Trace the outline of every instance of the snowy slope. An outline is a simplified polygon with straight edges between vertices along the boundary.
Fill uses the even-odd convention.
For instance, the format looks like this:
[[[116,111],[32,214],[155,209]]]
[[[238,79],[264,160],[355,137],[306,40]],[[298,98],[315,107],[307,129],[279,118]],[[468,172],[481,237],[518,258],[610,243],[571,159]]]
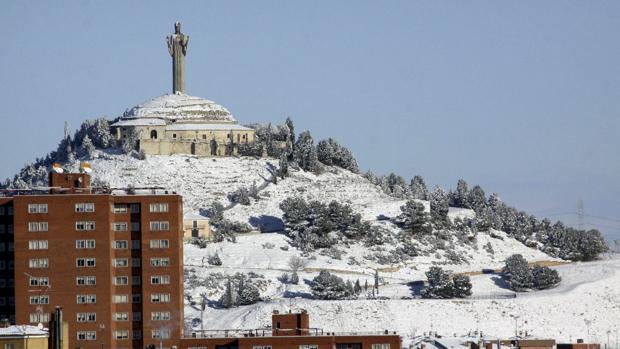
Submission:
[[[528,325],[537,335],[564,338],[585,337],[584,319],[593,320],[591,332],[601,336],[603,328],[614,321],[620,323],[618,284],[618,260],[558,267],[565,280],[558,289],[513,297],[513,292],[503,288],[501,282],[488,275],[473,275],[474,299],[459,301],[409,299],[416,293],[407,283],[423,279],[425,271],[434,264],[456,272],[478,272],[484,269],[501,267],[503,260],[511,254],[520,253],[531,262],[555,260],[538,250],[531,249],[498,231],[491,235],[480,232],[473,246],[456,246],[456,251],[466,257],[466,263],[448,265],[443,251],[422,254],[406,262],[393,265],[380,264],[365,257],[378,251],[358,243],[343,249],[344,255],[338,259],[315,252],[307,255],[308,265],[299,275],[302,280],[311,280],[322,269],[327,269],[348,280],[373,283],[374,270],[380,270],[382,283],[380,295],[389,299],[381,300],[319,301],[310,299],[309,286],[303,281],[298,285],[285,285],[277,278],[289,269],[286,263],[291,256],[298,256],[302,253],[290,245],[287,236],[277,232],[238,236],[237,243],[226,242],[211,244],[204,250],[190,244],[185,245],[186,276],[198,282],[186,282],[186,295],[196,300],[202,292],[207,294],[210,302],[216,302],[223,291],[212,285],[226,275],[254,272],[261,281],[260,292],[265,301],[255,305],[226,310],[210,307],[204,313],[204,328],[240,328],[263,327],[270,322],[269,315],[273,309],[302,308],[310,310],[314,326],[336,331],[356,331],[394,329],[405,335],[433,330],[449,335],[453,333],[464,334],[478,327],[491,335],[510,335],[515,323],[508,315],[522,315],[522,319],[528,318]],[[163,186],[184,196],[185,209],[197,210],[209,207],[216,200],[227,204],[226,194],[242,186],[264,185],[271,177],[268,167],[278,166],[275,160],[243,158],[198,158],[190,156],[150,156],[145,160],[119,155],[102,154],[91,162],[95,178],[106,181],[113,187],[140,186]],[[260,201],[253,200],[250,206],[236,205],[225,212],[225,218],[245,222],[267,231],[276,231],[282,227],[280,201],[292,196],[325,202],[335,200],[349,204],[367,220],[395,231],[393,226],[380,218],[396,216],[404,202],[388,196],[361,176],[338,168],[330,168],[320,176],[300,171],[292,171],[291,176],[275,184],[267,184],[260,192]],[[474,217],[471,210],[450,208],[450,217]],[[207,257],[216,253],[221,257],[223,265],[216,267],[206,264]],[[188,303],[185,310],[188,322],[200,316],[195,307]],[[488,244],[493,247],[493,255],[486,250]],[[383,253],[391,253],[388,247]]]

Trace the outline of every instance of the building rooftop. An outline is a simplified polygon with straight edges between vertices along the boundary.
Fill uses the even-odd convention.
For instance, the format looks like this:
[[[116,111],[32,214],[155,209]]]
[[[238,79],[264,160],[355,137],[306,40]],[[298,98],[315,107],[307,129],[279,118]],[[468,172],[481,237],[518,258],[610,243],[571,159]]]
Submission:
[[[140,104],[130,109],[121,117],[121,121],[130,119],[151,118],[174,121],[179,120],[193,120],[228,122],[236,122],[232,114],[224,107],[212,101],[198,97],[191,96],[178,92],[174,94],[166,94]],[[115,124],[111,126],[119,126]]]
[[[48,330],[44,328],[40,328],[36,326],[24,325],[13,325],[6,327],[0,328],[0,337],[4,337],[27,336],[48,336]]]

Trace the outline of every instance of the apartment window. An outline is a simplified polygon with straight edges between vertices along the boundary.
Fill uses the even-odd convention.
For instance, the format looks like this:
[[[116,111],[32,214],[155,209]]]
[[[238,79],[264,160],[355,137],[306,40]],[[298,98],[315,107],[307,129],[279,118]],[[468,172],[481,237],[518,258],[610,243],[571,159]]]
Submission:
[[[0,279],[0,288],[5,288],[6,286],[6,279]]]
[[[5,232],[5,226],[2,224],[0,224],[0,234],[4,234]]]
[[[77,258],[76,261],[76,267],[95,267],[96,265],[96,259],[94,258]]]
[[[15,286],[15,280],[13,279],[9,279],[8,286],[10,288],[14,288]]]
[[[272,349],[272,346],[268,345],[263,345],[265,346],[253,346],[253,348],[251,349]]]
[[[128,330],[116,330],[115,329],[114,334],[115,339],[120,340],[125,340],[129,338]]]
[[[9,234],[13,234],[14,232],[14,228],[13,224],[8,224],[7,227],[7,233]]]
[[[131,222],[131,231],[134,232],[140,231],[140,222]]]
[[[5,208],[0,206],[0,216],[4,215],[5,213]]]
[[[9,305],[10,306],[14,306],[15,304],[15,297],[8,297],[9,303],[8,301]]]
[[[48,249],[48,240],[30,240],[29,243],[29,249],[32,250],[39,250]]]
[[[150,224],[150,230],[153,231],[168,231],[169,229],[169,222],[167,221],[151,221]]]
[[[48,213],[48,204],[28,204],[28,212],[29,214],[44,213]]]
[[[14,268],[14,260],[9,260],[8,267],[9,270],[13,270]]]
[[[390,344],[372,344],[372,349],[390,349]]]
[[[318,345],[314,344],[311,344],[307,345],[299,345],[299,349],[318,349]]]
[[[76,277],[76,284],[79,286],[87,286],[96,285],[96,277],[94,276],[80,276]]]
[[[156,330],[152,330],[152,338],[155,339],[169,339],[170,337],[170,330],[166,329],[160,329]]]
[[[85,313],[77,313],[77,322],[96,322],[96,313],[92,312],[89,312]]]
[[[126,276],[118,276],[114,277],[114,285],[128,285],[128,277]]]
[[[151,276],[151,284],[156,285],[170,284],[170,277],[167,275],[154,275],[156,276]]]
[[[29,281],[29,285],[32,286],[49,286],[49,281],[48,277],[30,277]]]
[[[113,316],[114,321],[128,321],[128,313],[126,312],[115,312]]]
[[[44,323],[49,322],[49,313],[30,313],[29,319],[30,317],[30,323]]]
[[[141,279],[139,275],[134,275],[136,276],[132,276],[132,285],[140,285],[141,283]]]
[[[141,303],[141,294],[132,294],[132,303]]]
[[[95,230],[95,222],[93,221],[77,221],[75,224],[76,230],[79,231],[91,231]]]
[[[133,330],[132,333],[132,338],[135,339],[141,339],[142,337],[142,331],[140,330]]]
[[[0,242],[0,252],[4,252],[6,250],[6,246],[4,242]]]
[[[31,232],[41,232],[48,231],[48,222],[29,222],[28,225],[28,231]],[[12,233],[10,230],[9,233]],[[11,227],[10,224],[9,227]]]
[[[130,209],[131,209],[131,213],[140,213],[140,204],[131,204]]]
[[[150,240],[150,248],[158,249],[169,248],[169,240],[165,239],[160,239],[158,240]]]
[[[45,295],[41,295],[37,296],[30,296],[30,304],[49,304],[49,296]]]
[[[33,259],[29,259],[29,267],[32,268],[48,268],[49,264],[49,262],[48,258],[37,258]]]
[[[75,206],[75,212],[95,212],[95,207],[94,203],[76,203]]]
[[[15,343],[7,343],[5,344],[4,345],[4,349],[15,349]]]
[[[142,247],[141,246],[140,240],[132,240],[132,250],[138,250]]]
[[[158,257],[156,258],[152,258],[150,259],[150,263],[152,267],[166,267],[170,265],[170,261],[169,257]]]
[[[6,297],[0,297],[0,306],[6,306]]]
[[[96,331],[77,331],[77,340],[84,341],[89,341],[96,340]]]
[[[126,213],[128,212],[128,208],[127,205],[123,204],[114,204],[113,207],[113,213],[117,214],[122,213]]]
[[[149,206],[150,211],[151,213],[168,212],[169,207],[168,204],[169,203],[151,203]]]
[[[154,303],[169,303],[170,301],[170,294],[153,293],[152,295],[151,293],[151,302]]]
[[[88,294],[84,295],[77,295],[76,299],[76,303],[79,304],[96,304],[96,295],[92,294]]]
[[[10,205],[7,209],[7,215],[12,216],[13,216],[14,212],[14,208],[11,206]]]
[[[126,240],[114,240],[113,243],[113,249],[127,249],[128,247],[128,241]]]
[[[128,259],[126,258],[116,258],[118,259],[113,259],[112,262],[113,267],[118,267],[116,268],[124,267],[128,267]]]
[[[120,294],[116,295],[113,295],[113,303],[128,303],[128,295],[124,294]]]
[[[141,262],[140,258],[132,258],[131,263],[132,267],[136,268],[141,266]]]
[[[166,320],[170,320],[171,316],[170,317],[170,312],[164,311],[166,312],[151,312],[151,320],[160,321]]]
[[[115,231],[127,231],[128,229],[128,223],[124,222],[117,222],[112,224],[112,230]]]
[[[132,315],[132,321],[141,321],[142,317],[141,316],[141,312],[133,312]],[[134,337],[135,339],[135,336]]]
[[[91,240],[76,240],[76,249],[94,249],[96,244],[94,239],[89,239]]]
[[[4,260],[0,260],[0,270],[5,270],[6,268],[6,262]]]

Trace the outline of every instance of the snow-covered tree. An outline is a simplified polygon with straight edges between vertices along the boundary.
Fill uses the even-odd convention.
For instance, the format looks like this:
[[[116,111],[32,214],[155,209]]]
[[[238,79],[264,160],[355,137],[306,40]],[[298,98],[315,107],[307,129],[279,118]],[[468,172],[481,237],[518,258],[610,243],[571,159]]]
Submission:
[[[123,141],[122,145],[122,149],[125,154],[129,154],[130,153],[137,148],[137,143],[139,139],[138,134],[135,130],[131,129],[128,133],[126,138]]]
[[[82,143],[82,148],[87,156],[89,157],[87,158],[93,158],[95,155],[95,147],[87,133],[83,138]]]
[[[297,272],[293,272],[290,276],[288,280],[289,283],[294,284],[298,284],[299,282],[299,277]]]
[[[229,279],[227,282],[224,294],[222,296],[219,301],[220,305],[225,308],[231,308],[235,306],[236,304],[236,299],[233,289],[232,281]]]
[[[468,186],[465,180],[459,178],[457,185],[457,189],[452,195],[452,205],[455,207],[465,208],[469,208],[469,193]]]
[[[472,189],[468,196],[469,208],[473,209],[474,211],[479,212],[483,210],[486,206],[486,197],[483,189],[479,185],[475,185]]]
[[[295,145],[294,155],[294,159],[297,163],[300,168],[306,171],[316,173],[320,172],[320,167],[317,153],[315,145],[312,137],[309,131],[305,131],[300,134],[298,139]]]
[[[535,288],[540,290],[547,289],[555,287],[560,283],[561,279],[557,271],[545,266],[534,265],[531,270],[533,280],[533,284]]]
[[[434,226],[438,228],[446,228],[450,226],[450,222],[448,217],[449,205],[449,201],[447,193],[440,187],[436,186],[430,196],[430,205],[431,219]]]
[[[340,145],[337,141],[329,137],[328,139],[320,141],[317,146],[317,155],[319,161],[326,165],[332,166],[337,166],[348,170],[354,173],[358,173],[359,169],[355,158],[350,150],[345,147]]]
[[[291,146],[291,151],[294,150],[295,142],[295,131],[293,122],[291,118],[289,117],[288,116],[285,122],[286,127],[288,128],[289,140],[288,140]]]
[[[428,285],[422,290],[421,294],[423,298],[442,299],[446,299],[453,298],[454,292],[454,284],[451,279],[451,274],[440,267],[436,266],[432,266],[425,274],[426,274]]]
[[[534,287],[532,272],[525,258],[520,254],[513,254],[505,260],[505,266],[502,271],[502,272],[507,279],[512,289],[519,292],[528,290]]]
[[[321,270],[318,276],[312,280],[311,289],[315,298],[325,300],[334,300],[350,298],[352,296],[352,292],[347,286],[343,279],[333,274],[326,270]]]
[[[422,176],[418,175],[416,175],[411,181],[410,185],[412,198],[422,200],[428,200],[428,190],[424,180]]]
[[[287,155],[283,153],[283,154],[280,155],[279,162],[279,169],[278,173],[282,179],[286,178],[289,174],[288,166],[288,162]]]
[[[425,208],[422,203],[412,200],[408,200],[404,205],[400,207],[401,214],[394,219],[394,222],[403,229],[415,235],[420,234],[428,234],[432,232],[432,228],[430,224],[430,218],[427,212],[425,212]]]
[[[460,274],[458,274],[453,276],[452,280],[453,284],[453,296],[456,298],[464,298],[472,295],[472,284],[469,276]]]
[[[237,296],[236,300],[238,305],[248,305],[257,303],[260,299],[260,293],[257,287],[252,284],[252,283],[248,281],[242,276],[239,281],[238,286],[237,292]]]
[[[222,262],[218,254],[216,253],[214,254],[209,256],[207,260],[208,264],[216,266],[221,266],[222,264]]]

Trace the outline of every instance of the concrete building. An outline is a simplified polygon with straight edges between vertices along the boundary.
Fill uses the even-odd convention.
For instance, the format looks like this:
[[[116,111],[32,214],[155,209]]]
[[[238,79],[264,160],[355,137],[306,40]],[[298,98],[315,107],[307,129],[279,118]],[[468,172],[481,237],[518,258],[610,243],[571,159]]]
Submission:
[[[402,345],[402,340],[396,333],[387,331],[373,334],[369,333],[340,333],[326,332],[322,329],[310,327],[310,320],[307,312],[282,314],[276,313],[272,314],[272,327],[268,329],[208,331],[200,331],[189,333],[180,342],[179,349],[203,349],[207,348],[228,349],[350,349],[400,349]]]
[[[194,212],[185,212],[183,219],[183,225],[184,239],[189,240],[200,237],[200,238],[211,239],[211,233],[209,225],[209,219],[206,217]]]
[[[90,176],[84,173],[70,174],[51,172],[49,179],[50,190],[46,191],[25,191],[5,192],[9,197],[0,198],[0,207],[4,208],[4,215],[0,219],[6,233],[3,237],[7,243],[12,243],[13,254],[3,255],[7,264],[11,263],[13,270],[5,269],[4,278],[12,278],[0,292],[1,297],[14,300],[14,304],[3,308],[3,314],[18,323],[47,325],[56,306],[62,307],[69,326],[68,344],[70,348],[142,348],[152,342],[170,347],[182,337],[183,311],[182,226],[183,222],[182,197],[154,190],[134,194],[105,192],[90,187]]]

